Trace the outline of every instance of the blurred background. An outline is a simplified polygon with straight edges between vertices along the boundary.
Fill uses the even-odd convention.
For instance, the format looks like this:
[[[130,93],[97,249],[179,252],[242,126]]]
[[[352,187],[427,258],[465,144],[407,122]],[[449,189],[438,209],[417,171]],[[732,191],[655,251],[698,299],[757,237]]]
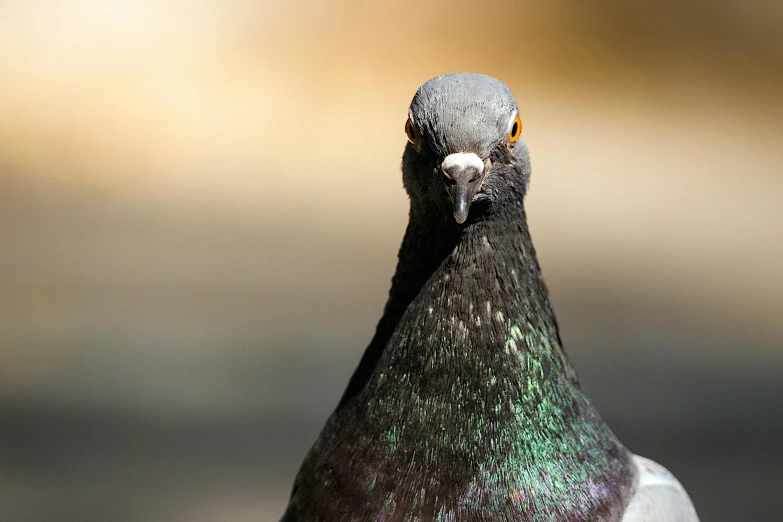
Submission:
[[[504,79],[518,97],[534,171],[527,204],[533,236],[572,360],[600,411],[627,447],[671,468],[688,489],[703,521],[778,520],[783,509],[783,5],[777,0],[677,1],[673,0],[468,2],[252,1],[0,0],[0,521],[276,521],[283,510],[297,467],[341,394],[381,315],[408,212],[399,169],[408,103],[419,85],[436,74],[475,70]]]

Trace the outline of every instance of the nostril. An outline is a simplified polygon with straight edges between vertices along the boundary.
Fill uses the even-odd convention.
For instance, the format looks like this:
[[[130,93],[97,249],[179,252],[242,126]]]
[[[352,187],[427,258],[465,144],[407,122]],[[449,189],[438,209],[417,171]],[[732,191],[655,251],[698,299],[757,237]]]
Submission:
[[[448,185],[456,183],[472,183],[479,179],[481,175],[481,171],[472,167],[464,167],[462,168],[456,168],[442,169],[442,174]]]
[[[485,163],[474,153],[453,153],[445,158],[440,166],[444,177],[454,182],[458,184],[468,184],[476,182],[481,176],[485,167]]]
[[[444,172],[442,172],[442,177],[443,183],[447,186],[452,186],[454,185],[458,182]]]

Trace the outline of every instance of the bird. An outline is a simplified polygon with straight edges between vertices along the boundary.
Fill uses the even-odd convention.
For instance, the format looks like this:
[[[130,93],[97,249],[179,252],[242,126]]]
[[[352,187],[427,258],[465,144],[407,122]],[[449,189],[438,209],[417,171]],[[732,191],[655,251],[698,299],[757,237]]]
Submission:
[[[665,467],[626,450],[595,409],[566,354],[529,231],[524,203],[531,175],[530,153],[523,139],[518,102],[506,84],[495,78],[473,72],[433,77],[417,90],[409,107],[402,165],[403,184],[410,200],[409,221],[403,237],[387,302],[374,334],[338,404],[300,465],[282,522],[474,522],[485,521],[698,522],[697,514],[685,489]]]

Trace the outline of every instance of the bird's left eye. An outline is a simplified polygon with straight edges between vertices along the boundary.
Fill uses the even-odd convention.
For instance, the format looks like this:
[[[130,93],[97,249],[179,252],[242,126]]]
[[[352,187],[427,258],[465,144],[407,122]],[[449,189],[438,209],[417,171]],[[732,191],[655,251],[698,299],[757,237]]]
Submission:
[[[414,126],[412,121],[409,117],[405,125],[405,131],[409,141],[415,145],[416,143],[416,134]]]
[[[514,143],[518,140],[521,135],[522,129],[522,123],[519,115],[516,115],[515,119],[510,131],[509,137],[510,143]]]

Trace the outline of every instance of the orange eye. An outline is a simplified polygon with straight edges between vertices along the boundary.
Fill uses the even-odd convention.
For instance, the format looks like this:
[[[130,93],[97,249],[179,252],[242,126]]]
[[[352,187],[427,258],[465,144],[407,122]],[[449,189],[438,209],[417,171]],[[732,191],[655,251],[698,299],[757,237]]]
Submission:
[[[522,130],[522,123],[519,115],[517,115],[511,128],[510,132],[509,139],[511,143],[515,143],[519,138],[521,134]]]
[[[409,141],[415,145],[416,143],[416,135],[412,120],[409,117],[405,125],[405,131]]]

